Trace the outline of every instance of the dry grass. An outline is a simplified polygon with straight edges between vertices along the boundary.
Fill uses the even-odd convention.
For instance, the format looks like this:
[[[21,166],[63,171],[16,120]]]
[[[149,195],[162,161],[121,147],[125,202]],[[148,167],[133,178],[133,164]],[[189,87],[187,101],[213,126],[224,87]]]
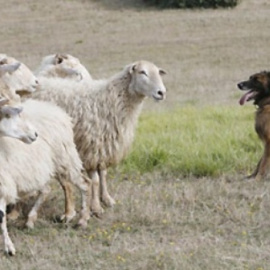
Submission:
[[[253,269],[262,270],[270,269],[270,215],[269,181],[259,183],[243,182],[238,174],[224,174],[215,179],[173,176],[169,173],[134,174],[122,175],[116,170],[110,172],[110,189],[118,201],[116,208],[107,210],[101,220],[91,219],[89,226],[84,232],[52,222],[51,216],[62,212],[63,206],[62,192],[56,188],[42,210],[41,217],[33,231],[21,230],[22,219],[16,222],[9,222],[10,234],[19,252],[14,259],[0,255],[0,269],[40,270],[55,269],[108,269],[147,270],[156,269],[169,270]],[[0,46],[2,51],[19,59],[34,69],[38,64],[42,56],[56,52],[67,52],[80,58],[95,78],[110,76],[127,64],[138,59],[151,60],[169,72],[165,82],[168,87],[168,99],[160,105],[147,100],[144,111],[169,111],[173,108],[190,104],[195,106],[237,104],[238,95],[235,84],[258,70],[268,69],[268,55],[270,55],[269,4],[267,0],[242,0],[242,4],[232,10],[191,11],[143,9],[141,1],[121,0],[67,0],[27,1],[11,0],[1,2],[0,28],[1,32]]]
[[[243,182],[233,176],[228,176],[217,179],[200,178],[176,179],[166,175],[150,174],[152,175],[137,176],[127,179],[123,176],[117,174],[111,183],[111,189],[117,197],[117,204],[115,208],[107,211],[102,220],[92,219],[87,230],[83,231],[78,231],[62,225],[53,224],[50,220],[50,214],[44,206],[42,217],[33,231],[25,231],[16,226],[10,226],[11,234],[17,245],[18,253],[15,258],[1,257],[1,264],[4,269],[57,269],[136,269],[140,270],[159,269],[258,269],[269,269],[269,253],[270,249],[269,236],[269,217],[270,202],[268,182],[255,183],[251,182]],[[61,204],[62,199],[53,194],[47,203],[47,207]],[[60,209],[54,209],[55,213],[61,213]]]
[[[169,90],[167,102],[161,108],[183,105],[187,102],[200,103],[228,103],[235,102],[234,96],[236,83],[256,70],[265,69],[268,65],[268,55],[270,55],[269,40],[270,39],[267,24],[269,16],[267,1],[255,1],[243,0],[240,6],[232,10],[216,10],[196,11],[143,9],[141,1],[123,0],[102,0],[98,1],[84,0],[49,0],[45,2],[32,0],[28,0],[21,3],[16,0],[2,1],[0,22],[1,30],[1,50],[20,59],[34,69],[39,64],[41,57],[50,53],[61,52],[68,52],[80,58],[89,69],[95,78],[106,77],[111,75],[119,70],[125,65],[135,60],[146,59],[153,61],[167,70],[169,74],[165,80]],[[147,108],[154,110],[158,107],[149,102]],[[254,3],[249,6],[250,1]]]

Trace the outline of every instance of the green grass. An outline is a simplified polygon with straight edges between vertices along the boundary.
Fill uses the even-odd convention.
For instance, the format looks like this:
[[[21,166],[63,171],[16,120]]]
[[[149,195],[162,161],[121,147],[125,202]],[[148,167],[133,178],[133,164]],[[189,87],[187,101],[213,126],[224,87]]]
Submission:
[[[254,129],[254,108],[251,106],[242,107],[218,106],[196,107],[192,106],[187,106],[171,111],[155,113],[145,113],[141,116],[132,150],[130,154],[120,167],[124,172],[137,171],[143,173],[158,170],[164,172],[170,172],[174,174],[201,176],[217,176],[227,173],[233,173],[241,171],[249,171],[254,168],[262,152],[262,146]]]

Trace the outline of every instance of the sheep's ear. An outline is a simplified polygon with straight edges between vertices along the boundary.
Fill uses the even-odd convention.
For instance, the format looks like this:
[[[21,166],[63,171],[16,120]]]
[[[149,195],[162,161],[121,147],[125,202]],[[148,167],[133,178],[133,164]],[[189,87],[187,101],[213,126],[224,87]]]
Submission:
[[[2,113],[5,114],[12,116],[13,116],[17,115],[21,113],[23,109],[23,107],[16,107],[8,106],[4,106],[0,108]]]
[[[6,105],[9,101],[9,99],[2,97],[0,97],[0,107]]]
[[[10,64],[2,64],[3,59],[0,63],[0,71],[5,72],[9,72],[11,73],[16,71],[21,65],[21,63],[19,62],[14,63]]]
[[[73,68],[69,68],[63,67],[62,70],[67,74],[65,75],[71,76],[76,75],[74,76],[79,76],[79,80],[82,80],[83,78],[82,74],[74,69]]]
[[[7,58],[2,58],[0,62],[0,65],[3,65],[8,63]]]
[[[55,64],[61,64],[65,58],[66,60],[67,58],[67,56],[63,54],[56,54],[55,57]]]
[[[73,68],[69,68],[63,67],[62,69],[66,74],[71,76],[74,75],[78,76],[80,73],[74,69]]]
[[[137,66],[136,62],[135,64],[130,64],[132,65],[128,66],[128,70],[131,75],[135,70],[136,70]]]
[[[159,69],[159,74],[162,75],[166,75],[167,73],[165,70],[161,69]]]

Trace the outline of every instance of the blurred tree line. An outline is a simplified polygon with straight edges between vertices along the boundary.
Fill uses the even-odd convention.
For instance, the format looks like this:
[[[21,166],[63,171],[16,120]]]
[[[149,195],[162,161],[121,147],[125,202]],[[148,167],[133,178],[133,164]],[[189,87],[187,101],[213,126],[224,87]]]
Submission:
[[[238,4],[239,0],[143,0],[144,2],[149,4],[152,5],[156,5],[163,8],[209,8],[230,7],[234,7]]]

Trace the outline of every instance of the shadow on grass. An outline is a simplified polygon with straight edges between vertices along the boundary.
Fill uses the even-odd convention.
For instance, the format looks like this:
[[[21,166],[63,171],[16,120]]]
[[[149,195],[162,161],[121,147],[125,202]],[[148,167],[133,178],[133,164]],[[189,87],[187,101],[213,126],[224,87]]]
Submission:
[[[113,10],[126,9],[136,9],[140,10],[145,8],[149,8],[149,6],[143,2],[145,1],[143,0],[94,0],[94,2],[96,2],[100,4],[102,6],[107,9]]]

